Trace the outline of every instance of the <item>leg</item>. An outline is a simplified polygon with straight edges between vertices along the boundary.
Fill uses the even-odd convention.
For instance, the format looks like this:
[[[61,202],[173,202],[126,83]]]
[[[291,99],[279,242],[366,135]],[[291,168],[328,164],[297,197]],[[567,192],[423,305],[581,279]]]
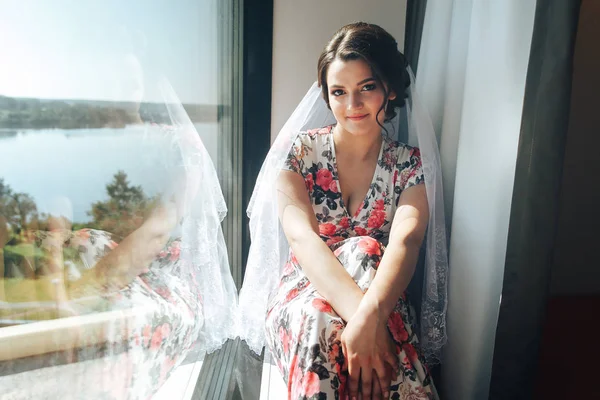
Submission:
[[[345,397],[346,374],[344,370],[345,359],[342,353],[340,340],[345,324],[328,303],[315,291],[293,256],[286,266],[279,291],[268,314],[266,324],[267,342],[271,352],[288,386],[288,395],[289,399],[308,398],[340,399]],[[417,354],[417,339],[412,329],[408,303],[403,297],[390,317],[388,325],[390,332],[398,347],[398,352],[403,370],[392,384],[392,396],[395,392],[402,398],[427,399],[437,398],[429,376]],[[335,245],[334,254],[363,291],[367,289],[375,276],[377,268],[385,249],[379,242],[369,237],[359,237],[346,240]]]

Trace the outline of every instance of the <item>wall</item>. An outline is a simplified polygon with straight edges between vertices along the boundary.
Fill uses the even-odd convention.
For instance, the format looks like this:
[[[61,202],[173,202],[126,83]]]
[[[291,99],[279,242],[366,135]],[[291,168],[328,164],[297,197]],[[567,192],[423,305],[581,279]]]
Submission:
[[[345,24],[361,21],[378,24],[392,34],[403,49],[406,12],[406,0],[304,0],[299,2],[291,0],[274,0],[274,7],[272,110],[271,136],[274,138],[316,78],[317,62],[319,55],[332,35]]]
[[[593,0],[583,0],[575,49],[570,121],[566,147],[558,222],[558,227],[552,271],[551,293],[555,295],[600,294],[600,263],[597,252],[598,247],[598,226],[600,226],[600,133],[600,114],[598,110],[600,87],[600,55],[596,42],[600,34],[600,2]]]

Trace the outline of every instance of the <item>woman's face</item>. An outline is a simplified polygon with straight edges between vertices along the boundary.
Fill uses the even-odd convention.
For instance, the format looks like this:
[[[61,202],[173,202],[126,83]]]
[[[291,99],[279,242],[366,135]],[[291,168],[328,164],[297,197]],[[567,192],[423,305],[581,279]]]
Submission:
[[[336,58],[330,65],[327,72],[328,96],[331,109],[339,125],[347,132],[356,135],[364,135],[375,131],[380,132],[381,128],[377,122],[383,124],[385,117],[385,110],[379,112],[385,100],[384,88],[374,78],[370,66],[363,60],[342,61]],[[392,100],[395,98],[395,94],[391,93],[388,99]]]

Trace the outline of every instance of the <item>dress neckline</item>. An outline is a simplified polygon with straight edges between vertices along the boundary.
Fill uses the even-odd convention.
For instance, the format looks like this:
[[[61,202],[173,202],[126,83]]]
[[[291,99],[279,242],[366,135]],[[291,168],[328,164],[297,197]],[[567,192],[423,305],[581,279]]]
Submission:
[[[350,212],[343,199],[339,177],[336,152],[333,137],[333,131],[335,124],[331,126],[328,137],[328,141],[332,156],[332,163],[335,174],[334,175],[338,192],[340,195],[339,199],[340,203],[340,206],[351,220],[356,220],[360,215],[362,211],[365,207],[364,206],[370,198],[373,192],[373,186],[376,182],[380,174],[380,165],[382,161],[386,140],[383,136],[377,160],[376,167],[374,172],[368,189],[362,201],[353,215]]]

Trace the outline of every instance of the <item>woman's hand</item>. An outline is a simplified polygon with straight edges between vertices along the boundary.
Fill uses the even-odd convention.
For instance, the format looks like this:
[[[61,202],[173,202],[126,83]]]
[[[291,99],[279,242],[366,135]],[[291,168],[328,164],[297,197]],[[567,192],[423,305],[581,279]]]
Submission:
[[[348,382],[348,393],[351,399],[357,399],[360,391],[363,400],[389,398],[389,388],[391,383],[393,371],[397,371],[398,363],[394,345],[386,326],[387,318],[383,321],[376,306],[361,302],[357,311],[349,321],[341,337],[342,347],[346,359],[349,377]]]

